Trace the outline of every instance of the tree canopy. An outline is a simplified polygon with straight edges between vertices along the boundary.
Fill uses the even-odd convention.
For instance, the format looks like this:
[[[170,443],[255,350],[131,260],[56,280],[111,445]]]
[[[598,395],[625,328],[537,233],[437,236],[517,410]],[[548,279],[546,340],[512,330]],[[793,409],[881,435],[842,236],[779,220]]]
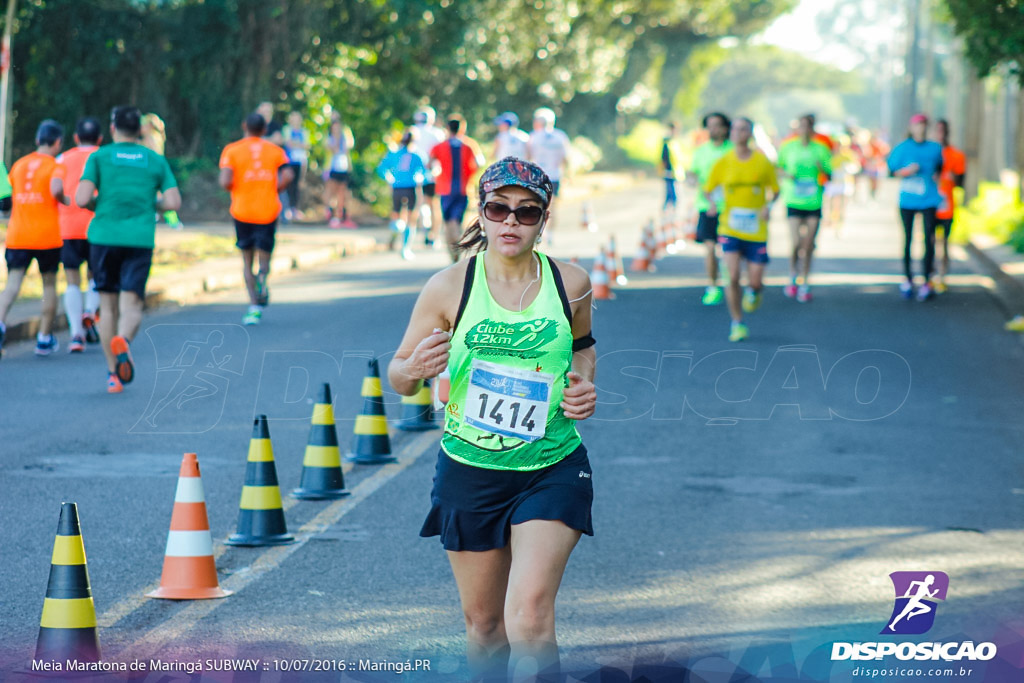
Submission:
[[[946,0],[946,6],[953,21],[956,33],[964,40],[967,59],[978,69],[980,76],[986,76],[999,66],[1005,66],[1015,75],[1020,83],[1024,86],[1024,4],[1018,0],[988,0],[982,3],[971,0]]]
[[[460,111],[474,128],[507,108],[525,114],[537,106],[548,105],[558,111],[560,128],[612,145],[618,129],[643,115],[669,116],[689,75],[688,59],[695,49],[727,36],[746,37],[762,29],[797,0],[534,0],[523,3],[489,0],[22,0],[17,13],[13,49],[13,149],[18,154],[30,147],[37,123],[52,117],[70,126],[82,115],[104,116],[116,104],[132,103],[160,115],[167,125],[167,155],[178,162],[212,166],[225,142],[238,137],[240,122],[261,100],[274,101],[280,115],[291,109],[302,111],[317,142],[333,107],[353,130],[360,152],[380,153],[383,134],[409,120],[413,109],[429,102],[442,113]]]
[[[833,67],[817,63],[799,55],[773,46],[763,45],[745,47],[732,51],[728,60],[723,61],[707,78],[711,87],[706,87],[700,101],[706,109],[741,113],[745,111],[757,100],[764,96],[802,89],[811,89],[833,93],[844,93],[855,92],[861,85],[860,77]]]

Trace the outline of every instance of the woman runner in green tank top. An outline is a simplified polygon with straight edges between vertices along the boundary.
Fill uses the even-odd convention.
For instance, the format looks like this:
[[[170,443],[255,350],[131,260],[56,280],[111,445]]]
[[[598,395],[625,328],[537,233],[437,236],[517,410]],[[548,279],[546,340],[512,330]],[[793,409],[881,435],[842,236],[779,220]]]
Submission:
[[[431,277],[419,297],[404,338],[387,371],[392,388],[402,395],[414,395],[423,383],[447,369],[451,375],[445,427],[432,494],[433,507],[420,535],[441,535],[458,586],[467,632],[467,654],[473,675],[524,675],[518,664],[549,674],[559,669],[553,603],[570,554],[583,532],[590,535],[591,471],[575,422],[591,416],[596,408],[594,339],[591,335],[590,279],[583,268],[554,260],[535,251],[546,222],[553,191],[550,179],[535,165],[509,156],[488,168],[479,180],[480,216],[466,231],[458,247],[478,252]]]

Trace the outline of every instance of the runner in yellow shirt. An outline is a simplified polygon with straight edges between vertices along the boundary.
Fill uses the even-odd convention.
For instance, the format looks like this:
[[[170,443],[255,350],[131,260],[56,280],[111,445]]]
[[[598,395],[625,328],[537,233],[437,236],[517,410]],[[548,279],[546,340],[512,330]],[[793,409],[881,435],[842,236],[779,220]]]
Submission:
[[[761,304],[763,270],[769,260],[766,246],[768,230],[767,223],[771,208],[779,193],[775,167],[761,151],[750,146],[754,123],[746,117],[733,121],[731,132],[733,149],[727,153],[713,166],[707,181],[702,189],[708,202],[708,216],[717,215],[718,207],[711,197],[714,191],[721,186],[724,196],[724,206],[718,228],[719,239],[730,278],[725,295],[732,320],[729,339],[736,342],[746,339],[750,333],[743,323],[743,312],[754,312]],[[741,260],[746,261],[748,284],[741,296]]]

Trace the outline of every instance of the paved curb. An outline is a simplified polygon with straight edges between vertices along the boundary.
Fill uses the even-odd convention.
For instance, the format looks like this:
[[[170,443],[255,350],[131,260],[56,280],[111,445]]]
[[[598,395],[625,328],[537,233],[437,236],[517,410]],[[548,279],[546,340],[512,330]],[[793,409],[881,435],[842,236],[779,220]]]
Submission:
[[[994,292],[998,301],[1009,317],[1024,315],[1024,283],[1006,272],[999,263],[972,242],[968,241],[963,246],[975,269],[992,278],[995,286]]]
[[[151,309],[172,304],[187,304],[196,302],[205,295],[215,292],[245,287],[240,260],[237,256],[227,258],[215,259],[203,263],[203,273],[186,272],[176,275],[164,276],[152,282],[146,297],[146,308]],[[356,235],[345,235],[334,245],[319,245],[307,248],[282,246],[275,254],[271,262],[271,271],[278,277],[315,268],[340,259],[376,252],[383,247],[373,237]],[[27,319],[8,324],[4,338],[4,343],[23,341],[35,338],[39,328],[40,318],[38,314]],[[67,321],[58,299],[58,311],[54,321],[54,331],[67,330]]]

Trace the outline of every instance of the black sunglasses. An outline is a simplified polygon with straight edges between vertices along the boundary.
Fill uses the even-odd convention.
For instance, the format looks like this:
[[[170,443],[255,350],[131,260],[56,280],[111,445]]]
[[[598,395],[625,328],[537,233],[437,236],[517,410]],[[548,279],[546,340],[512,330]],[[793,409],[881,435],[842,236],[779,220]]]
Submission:
[[[497,222],[504,222],[510,214],[514,214],[518,223],[525,225],[535,225],[540,221],[544,214],[544,209],[540,207],[531,205],[521,206],[513,210],[508,206],[504,204],[493,202],[486,202],[483,207],[483,215],[489,220]]]

